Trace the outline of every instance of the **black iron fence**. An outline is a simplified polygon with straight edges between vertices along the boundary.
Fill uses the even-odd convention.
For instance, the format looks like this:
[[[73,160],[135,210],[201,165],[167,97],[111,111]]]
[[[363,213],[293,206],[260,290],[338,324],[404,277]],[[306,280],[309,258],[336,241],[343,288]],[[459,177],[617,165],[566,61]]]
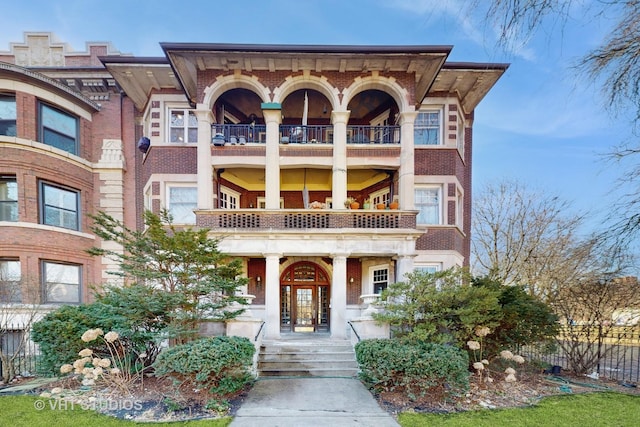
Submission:
[[[40,371],[39,367],[40,351],[37,345],[29,339],[29,331],[26,331],[24,325],[17,325],[11,325],[3,326],[0,332],[0,371],[3,375],[2,376],[8,375],[12,377],[19,375],[24,376],[34,376]]]
[[[523,347],[518,351],[529,360],[537,360],[558,367],[565,371],[572,372],[578,368],[588,375],[594,375],[619,382],[636,384],[640,383],[640,326],[619,326],[607,328],[607,332],[600,335],[587,328],[573,329],[569,325],[561,331],[553,346],[531,345]]]

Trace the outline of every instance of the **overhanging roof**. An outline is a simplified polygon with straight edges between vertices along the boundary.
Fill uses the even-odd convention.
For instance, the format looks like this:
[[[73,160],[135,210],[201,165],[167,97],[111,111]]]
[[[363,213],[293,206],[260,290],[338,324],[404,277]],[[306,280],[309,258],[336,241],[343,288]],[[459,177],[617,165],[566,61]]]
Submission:
[[[189,102],[194,106],[197,101],[197,75],[199,71],[214,70],[223,72],[237,70],[248,72],[259,71],[286,71],[295,72],[310,70],[319,73],[330,71],[367,73],[372,71],[389,72],[400,72],[414,74],[416,85],[415,98],[418,105],[427,94],[457,93],[466,112],[472,111],[507,69],[508,64],[460,63],[445,62],[453,46],[347,46],[325,45],[266,45],[244,44],[178,43],[160,43],[166,57],[144,58],[113,56],[99,58],[139,109],[143,109],[150,95],[154,90],[171,89],[183,91]]]
[[[163,49],[181,83],[190,102],[195,103],[197,94],[197,72],[207,70],[231,71],[240,70],[249,72],[256,71],[290,71],[294,72],[309,70],[319,73],[330,71],[345,72],[403,72],[415,74],[417,88],[416,95],[420,100],[426,94],[451,50],[452,46],[346,46],[324,45],[269,45],[235,44],[181,43],[160,43]]]

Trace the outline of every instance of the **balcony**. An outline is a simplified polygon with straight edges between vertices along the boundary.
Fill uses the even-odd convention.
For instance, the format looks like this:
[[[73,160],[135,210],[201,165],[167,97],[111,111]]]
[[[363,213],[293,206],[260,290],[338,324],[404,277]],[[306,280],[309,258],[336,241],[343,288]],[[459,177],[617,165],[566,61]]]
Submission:
[[[380,229],[403,230],[416,228],[416,211],[384,210],[347,210],[341,211],[325,209],[292,209],[274,210],[252,209],[241,209],[239,210],[228,210],[196,211],[196,226],[213,230],[228,229],[241,229],[255,231],[262,231],[287,230],[292,231],[299,230],[314,231],[326,230],[357,229],[365,230]]]
[[[213,124],[212,129],[212,144],[217,145],[242,145],[248,143],[264,144],[266,140],[266,125],[238,124]],[[333,144],[333,126],[319,125],[280,125],[279,134],[279,141],[283,144]],[[347,130],[347,144],[373,145],[377,144],[400,145],[400,126],[364,126],[348,125]]]

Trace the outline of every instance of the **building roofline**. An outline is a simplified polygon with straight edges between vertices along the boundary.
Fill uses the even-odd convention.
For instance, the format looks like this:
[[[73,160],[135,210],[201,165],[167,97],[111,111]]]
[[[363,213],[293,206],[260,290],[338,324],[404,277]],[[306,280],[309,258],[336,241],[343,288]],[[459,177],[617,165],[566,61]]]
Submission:
[[[37,71],[30,68],[23,67],[13,64],[4,62],[0,62],[0,72],[7,72],[26,77],[49,87],[53,90],[57,91],[66,97],[83,103],[96,111],[100,110],[101,106],[81,93]]]
[[[465,62],[445,62],[442,68],[444,69],[459,70],[469,69],[476,70],[500,70],[505,71],[509,68],[510,64],[508,63],[487,63]]]
[[[159,44],[165,52],[169,50],[174,51],[210,51],[231,52],[236,51],[265,53],[270,52],[295,53],[339,53],[362,54],[407,54],[434,53],[449,54],[454,47],[451,45],[303,45],[281,44],[244,44],[222,43],[177,43],[163,42]]]

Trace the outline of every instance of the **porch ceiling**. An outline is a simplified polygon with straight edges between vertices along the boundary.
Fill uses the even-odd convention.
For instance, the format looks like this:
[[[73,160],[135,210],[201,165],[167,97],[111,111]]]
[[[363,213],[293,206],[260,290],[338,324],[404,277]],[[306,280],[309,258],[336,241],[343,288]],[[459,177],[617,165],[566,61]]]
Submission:
[[[322,191],[331,190],[332,186],[332,181],[331,170],[307,168],[308,169],[282,169],[280,172],[280,181],[281,191],[302,191],[305,185],[309,191]],[[226,168],[221,176],[225,179],[249,191],[265,191],[265,173],[263,169],[251,168]],[[388,174],[384,171],[367,169],[354,169],[348,171],[347,178],[347,187],[349,191],[357,191],[361,190],[388,178]]]

